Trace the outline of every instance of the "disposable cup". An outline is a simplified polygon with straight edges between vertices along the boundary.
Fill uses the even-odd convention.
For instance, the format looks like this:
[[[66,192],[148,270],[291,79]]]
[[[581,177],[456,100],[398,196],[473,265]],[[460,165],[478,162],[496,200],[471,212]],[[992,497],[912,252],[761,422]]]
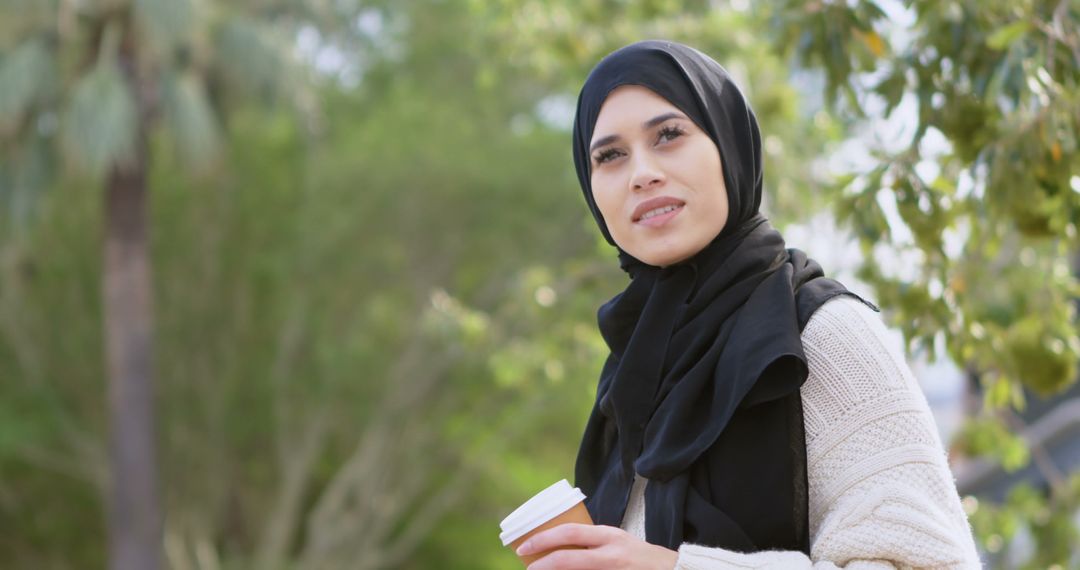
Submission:
[[[538,493],[519,507],[504,519],[500,524],[502,531],[500,535],[503,545],[515,550],[530,537],[539,532],[567,523],[594,524],[584,504],[585,495],[577,488],[571,487],[567,480],[563,479]],[[547,551],[519,557],[526,566],[551,552]]]

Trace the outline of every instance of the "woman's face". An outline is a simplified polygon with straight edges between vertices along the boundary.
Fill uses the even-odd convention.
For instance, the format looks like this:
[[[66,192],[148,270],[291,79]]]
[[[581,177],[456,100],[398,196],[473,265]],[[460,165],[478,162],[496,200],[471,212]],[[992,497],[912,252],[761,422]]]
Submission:
[[[613,90],[602,105],[590,144],[592,194],[612,237],[621,249],[644,263],[662,267],[683,261],[699,252],[719,234],[727,221],[728,204],[719,151],[710,137],[674,105],[644,86],[626,85]]]

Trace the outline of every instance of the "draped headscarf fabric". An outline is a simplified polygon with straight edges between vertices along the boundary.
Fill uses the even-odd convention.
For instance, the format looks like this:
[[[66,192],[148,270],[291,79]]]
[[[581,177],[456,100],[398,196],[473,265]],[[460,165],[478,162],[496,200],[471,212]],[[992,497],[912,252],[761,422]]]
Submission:
[[[575,468],[576,483],[587,495],[586,505],[597,524],[621,525],[635,472],[650,480],[645,493],[647,542],[675,549],[684,541],[746,552],[770,549],[808,550],[806,466],[800,388],[809,373],[799,334],[814,311],[830,298],[850,293],[839,283],[824,277],[820,265],[786,244],[760,213],[762,174],[760,134],[754,114],[728,73],[715,61],[693,48],[667,41],[644,41],[622,48],[604,58],[590,74],[579,96],[573,142],[574,160],[584,196],[605,238],[616,246],[592,197],[589,146],[601,107],[612,90],[623,85],[639,85],[654,91],[682,111],[714,141],[720,153],[730,217],[718,236],[691,259],[663,268],[650,266],[619,249],[620,263],[632,279],[626,289],[599,308],[599,327],[611,353],[602,370],[595,403],[584,433]]]

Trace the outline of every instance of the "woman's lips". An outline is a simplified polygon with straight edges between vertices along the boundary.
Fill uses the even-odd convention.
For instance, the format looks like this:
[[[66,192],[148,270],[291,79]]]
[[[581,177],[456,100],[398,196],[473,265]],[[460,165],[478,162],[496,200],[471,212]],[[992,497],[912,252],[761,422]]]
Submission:
[[[632,214],[632,222],[652,227],[657,227],[662,225],[677,215],[685,205],[685,202],[669,196],[660,196],[645,201],[639,204],[634,210]]]
[[[670,205],[664,207],[652,210],[643,215],[636,223],[647,226],[654,227],[658,227],[665,224],[680,213],[683,208],[683,205]]]

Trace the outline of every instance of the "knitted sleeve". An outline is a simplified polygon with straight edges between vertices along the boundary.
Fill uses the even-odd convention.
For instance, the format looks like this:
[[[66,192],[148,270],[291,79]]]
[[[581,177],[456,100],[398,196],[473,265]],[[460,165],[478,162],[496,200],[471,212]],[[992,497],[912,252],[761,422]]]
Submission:
[[[777,551],[745,554],[685,543],[680,548],[676,569],[765,568],[861,569],[880,568],[980,568],[980,561],[927,401],[900,353],[889,346],[885,327],[878,315],[856,300],[840,297],[823,305],[813,316],[802,334],[810,375],[802,390],[808,466],[811,555]]]

